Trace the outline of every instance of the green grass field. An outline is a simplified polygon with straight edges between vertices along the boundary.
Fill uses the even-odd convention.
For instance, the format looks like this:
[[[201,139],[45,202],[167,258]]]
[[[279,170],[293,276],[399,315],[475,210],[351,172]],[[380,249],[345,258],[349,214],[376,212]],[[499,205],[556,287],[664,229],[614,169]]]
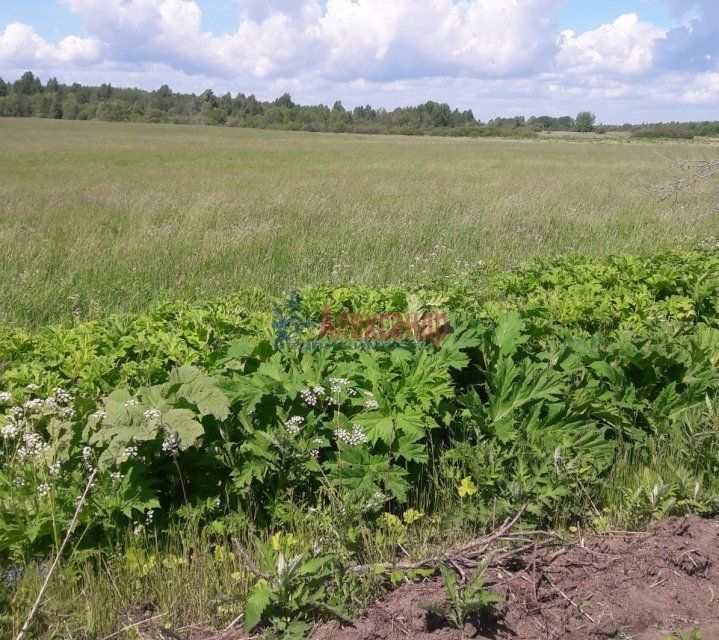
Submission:
[[[0,321],[28,326],[95,317],[114,311],[141,311],[154,300],[211,298],[243,287],[260,287],[274,294],[307,284],[356,282],[385,284],[441,274],[481,260],[506,265],[542,256],[582,253],[645,252],[691,245],[716,231],[716,218],[697,219],[701,204],[690,199],[674,206],[656,201],[645,187],[674,175],[672,160],[701,153],[701,144],[653,144],[616,141],[525,141],[324,135],[221,128],[18,119],[0,119]]]

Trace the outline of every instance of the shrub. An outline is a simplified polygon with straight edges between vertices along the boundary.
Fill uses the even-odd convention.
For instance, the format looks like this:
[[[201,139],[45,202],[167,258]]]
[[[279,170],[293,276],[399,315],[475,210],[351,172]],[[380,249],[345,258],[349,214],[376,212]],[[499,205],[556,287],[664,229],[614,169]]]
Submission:
[[[653,125],[634,130],[631,134],[631,138],[658,138],[681,139],[694,139],[694,134],[687,126],[679,124],[672,123],[670,124],[661,124]]]

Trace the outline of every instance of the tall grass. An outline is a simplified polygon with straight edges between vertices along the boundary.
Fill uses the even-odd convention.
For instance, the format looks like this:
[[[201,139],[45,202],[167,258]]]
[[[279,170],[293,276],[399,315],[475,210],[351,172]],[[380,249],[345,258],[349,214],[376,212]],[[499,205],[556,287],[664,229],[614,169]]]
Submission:
[[[200,127],[15,119],[1,119],[0,136],[0,321],[36,326],[49,322],[100,317],[110,311],[139,311],[157,299],[210,297],[255,285],[276,294],[305,284],[358,282],[380,284],[412,280],[418,270],[437,274],[485,261],[503,264],[574,252],[598,254],[653,251],[691,244],[717,231],[715,218],[698,218],[702,204],[689,198],[677,207],[655,201],[644,186],[667,178],[675,172],[670,160],[701,153],[701,144],[480,140],[329,135]]]

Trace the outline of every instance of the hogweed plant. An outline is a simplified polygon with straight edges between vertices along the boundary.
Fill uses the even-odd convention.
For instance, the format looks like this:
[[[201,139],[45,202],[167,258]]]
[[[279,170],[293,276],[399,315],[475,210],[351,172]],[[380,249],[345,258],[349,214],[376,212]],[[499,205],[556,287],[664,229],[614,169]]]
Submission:
[[[440,565],[440,571],[444,582],[446,597],[446,603],[440,604],[422,604],[421,607],[440,620],[445,620],[453,627],[457,629],[463,629],[466,623],[473,620],[480,625],[484,625],[494,617],[496,605],[504,600],[502,596],[485,587],[486,581],[483,576],[492,559],[489,555],[478,566],[472,579],[465,585],[458,585],[455,575],[446,565]]]
[[[312,552],[298,552],[292,548],[297,541],[289,537],[275,534],[269,545],[260,545],[262,560],[259,568],[253,568],[255,575],[259,577],[244,602],[244,628],[249,633],[261,625],[284,638],[304,638],[312,626],[312,619],[328,617],[346,619],[346,614],[341,606],[331,604],[327,592],[327,582],[335,569],[333,557]]]

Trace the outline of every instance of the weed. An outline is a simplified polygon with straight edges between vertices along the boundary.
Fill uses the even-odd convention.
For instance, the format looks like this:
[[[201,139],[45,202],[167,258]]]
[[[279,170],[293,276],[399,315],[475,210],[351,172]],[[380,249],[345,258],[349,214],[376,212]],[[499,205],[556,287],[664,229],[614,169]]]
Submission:
[[[446,605],[434,604],[424,604],[420,606],[431,614],[443,620],[447,620],[452,627],[462,630],[468,621],[475,618],[480,625],[488,622],[494,615],[494,607],[503,600],[502,596],[486,588],[483,575],[492,558],[488,556],[477,568],[474,576],[468,584],[463,586],[457,585],[456,578],[452,570],[445,565],[441,565],[440,570],[444,581],[447,601]]]

